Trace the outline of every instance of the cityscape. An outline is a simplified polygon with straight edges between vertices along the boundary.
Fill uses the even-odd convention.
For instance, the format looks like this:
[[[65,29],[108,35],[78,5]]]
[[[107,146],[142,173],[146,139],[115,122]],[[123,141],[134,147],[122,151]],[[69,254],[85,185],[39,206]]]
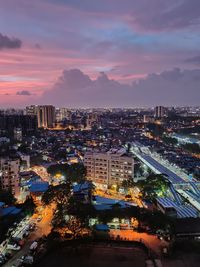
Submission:
[[[0,266],[7,267],[45,266],[104,267],[113,265],[117,267],[200,267],[200,103],[199,34],[200,2],[193,0],[168,1],[104,0],[73,0],[36,0],[32,2],[21,0],[2,0],[0,12],[0,90]]]

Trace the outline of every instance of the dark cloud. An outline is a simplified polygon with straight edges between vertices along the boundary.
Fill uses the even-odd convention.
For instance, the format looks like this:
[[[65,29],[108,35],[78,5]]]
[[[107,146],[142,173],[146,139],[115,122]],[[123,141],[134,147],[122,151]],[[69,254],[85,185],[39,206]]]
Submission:
[[[200,56],[195,56],[190,58],[189,58],[184,61],[187,63],[198,64],[196,65],[200,64]]]
[[[53,2],[57,4],[64,4],[73,8],[81,11],[92,16],[98,15],[104,17],[110,15],[123,18],[128,20],[133,26],[137,26],[146,30],[156,30],[160,31],[165,30],[171,30],[180,29],[191,26],[195,25],[199,25],[200,21],[200,0],[138,0],[140,1],[126,0],[121,1],[119,0],[103,0],[99,1],[89,0],[45,0]]]
[[[115,80],[110,79],[105,73],[101,73],[97,79],[93,80],[87,75],[77,69],[71,70],[65,70],[59,78],[51,90],[45,92],[42,98],[42,103],[52,102],[57,106],[80,107],[123,107],[146,106],[154,106],[159,104],[166,105],[197,105],[200,98],[200,70],[181,70],[177,68],[171,70],[162,72],[159,74],[154,73],[149,75],[144,79],[135,82],[131,85],[121,83]]]
[[[186,27],[195,26],[199,25],[200,21],[200,0],[177,0],[179,1],[170,0],[166,1],[154,0],[151,1],[141,0],[139,5],[137,5],[136,9],[133,9],[133,16],[131,20],[133,24],[139,25],[138,26],[148,30],[171,30],[182,29]]]
[[[9,37],[0,33],[0,50],[3,49],[16,49],[21,47],[22,45],[22,41],[20,39],[12,37],[12,38]]]
[[[29,91],[25,90],[21,90],[23,91],[19,91],[15,94],[17,95],[24,96],[28,96],[32,95]]]

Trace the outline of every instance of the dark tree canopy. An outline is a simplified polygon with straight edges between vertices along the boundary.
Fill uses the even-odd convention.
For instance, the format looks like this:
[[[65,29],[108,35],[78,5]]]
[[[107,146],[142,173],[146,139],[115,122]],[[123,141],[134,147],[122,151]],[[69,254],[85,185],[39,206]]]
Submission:
[[[72,183],[75,182],[79,183],[84,181],[86,176],[86,170],[83,164],[77,163],[73,164],[70,164],[72,165],[66,164],[59,164],[51,165],[47,170],[50,175],[55,176],[56,174],[60,174],[66,177],[66,180],[72,182]]]

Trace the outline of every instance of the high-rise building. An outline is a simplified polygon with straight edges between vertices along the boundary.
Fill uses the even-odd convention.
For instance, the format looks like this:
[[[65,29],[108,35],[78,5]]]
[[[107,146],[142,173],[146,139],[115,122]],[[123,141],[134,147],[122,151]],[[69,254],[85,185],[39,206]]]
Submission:
[[[103,188],[107,188],[107,186],[119,185],[125,180],[133,179],[134,175],[134,159],[130,156],[126,155],[122,150],[116,151],[112,150],[107,152],[86,152],[84,156],[84,164],[86,168],[87,172],[87,179],[91,180],[99,187]]]
[[[86,127],[87,129],[91,129],[92,127],[93,126],[97,124],[98,122],[98,115],[95,113],[91,113],[87,115],[86,123]]]
[[[26,114],[27,115],[33,115],[37,116],[37,114],[38,106],[36,105],[31,105],[26,107],[26,112],[25,110]]]
[[[36,132],[37,128],[37,118],[36,116],[28,115],[0,115],[0,132],[8,134],[11,137],[13,137],[15,133],[14,134],[14,129],[16,128],[20,128],[23,136],[25,135],[33,134]]]
[[[0,182],[2,189],[6,190],[10,190],[13,194],[17,196],[19,192],[20,187],[19,186],[19,177],[20,163],[19,159],[1,158],[0,159]]]
[[[54,127],[55,119],[55,107],[51,105],[46,105],[42,106],[38,106],[37,111],[38,127],[41,128],[50,128]]]
[[[57,108],[56,111],[56,122],[61,122],[65,120],[71,120],[71,111],[69,109],[65,108]]]
[[[154,116],[157,118],[163,118],[165,115],[166,111],[165,107],[161,106],[156,106],[155,109]]]

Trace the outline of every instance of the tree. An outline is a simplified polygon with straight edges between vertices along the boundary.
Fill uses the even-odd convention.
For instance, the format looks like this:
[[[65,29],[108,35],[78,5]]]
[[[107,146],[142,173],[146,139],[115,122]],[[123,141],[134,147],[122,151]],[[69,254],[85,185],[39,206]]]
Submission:
[[[67,205],[68,202],[72,194],[72,187],[70,183],[68,182],[66,183],[55,186],[50,186],[47,191],[43,194],[42,201],[45,205],[51,204],[54,203],[57,205],[63,205],[63,206]]]
[[[76,197],[76,195],[74,195],[69,199],[68,206],[68,214],[73,215],[79,218],[80,220],[86,224],[90,223],[89,222],[89,219],[93,217],[96,217],[96,211],[94,207],[91,203],[85,203]]]
[[[1,183],[0,186],[0,201],[3,202],[8,205],[13,205],[16,201],[16,200],[13,194],[12,194],[10,190],[6,191],[8,190],[3,190],[1,187]]]
[[[34,202],[32,197],[28,197],[24,203],[22,204],[22,208],[26,214],[32,215],[33,214],[36,207],[35,203]]]
[[[127,180],[123,180],[122,183],[122,187],[126,189],[130,188],[131,187],[135,186],[135,181],[134,183],[133,179],[129,179]]]
[[[176,138],[164,136],[162,139],[164,143],[171,145],[177,145],[178,142]]]
[[[138,181],[136,185],[139,187],[143,197],[146,198],[152,199],[153,200],[158,196],[156,195],[163,196],[164,196],[169,186],[170,182],[161,174],[151,174],[144,180]]]
[[[81,220],[77,217],[76,216],[72,216],[70,215],[68,220],[67,221],[65,227],[66,225],[66,231],[69,231],[72,236],[72,239],[76,239],[84,234],[84,230],[86,230],[88,226],[85,222]]]
[[[149,130],[152,134],[154,137],[161,137],[163,134],[164,133],[164,129],[162,125],[153,123],[149,123],[147,126]]]
[[[75,182],[79,183],[85,181],[86,175],[86,170],[83,164],[77,163],[69,165],[70,164],[57,164],[49,166],[49,167],[47,170],[50,175],[55,176],[56,174],[60,174],[66,177],[66,181],[73,183]]]
[[[192,143],[187,143],[183,145],[182,144],[182,148],[192,153],[196,154],[200,154],[200,146],[198,144]]]

